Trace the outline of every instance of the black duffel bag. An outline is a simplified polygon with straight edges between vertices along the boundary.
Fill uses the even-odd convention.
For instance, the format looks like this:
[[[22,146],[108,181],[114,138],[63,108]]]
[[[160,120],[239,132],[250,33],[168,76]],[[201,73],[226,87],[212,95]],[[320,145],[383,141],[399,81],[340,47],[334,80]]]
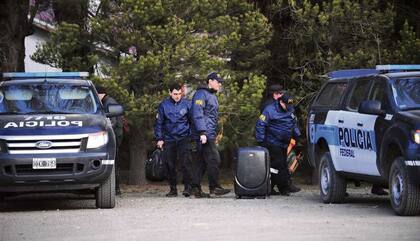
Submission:
[[[164,161],[162,157],[162,150],[160,149],[155,149],[150,155],[145,164],[146,176],[147,179],[151,181],[161,181],[165,180],[166,176],[166,166]]]

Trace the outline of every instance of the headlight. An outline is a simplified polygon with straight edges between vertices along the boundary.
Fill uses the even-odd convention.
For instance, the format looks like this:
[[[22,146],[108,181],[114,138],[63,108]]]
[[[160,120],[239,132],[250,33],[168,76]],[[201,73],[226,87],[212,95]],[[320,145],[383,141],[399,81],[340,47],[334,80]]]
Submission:
[[[103,132],[99,132],[91,134],[88,135],[87,149],[89,149],[98,148],[107,144],[108,140],[108,136],[107,132],[101,131]]]
[[[413,132],[413,139],[415,143],[420,144],[420,130],[417,130]]]

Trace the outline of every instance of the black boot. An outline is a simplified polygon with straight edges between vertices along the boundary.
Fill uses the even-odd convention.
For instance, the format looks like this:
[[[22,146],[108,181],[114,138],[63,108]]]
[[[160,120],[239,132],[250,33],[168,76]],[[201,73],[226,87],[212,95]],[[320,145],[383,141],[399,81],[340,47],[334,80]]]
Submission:
[[[227,194],[231,191],[230,189],[226,189],[222,187],[219,185],[217,186],[216,187],[211,189],[210,192],[210,196],[214,195],[217,196],[221,196]]]
[[[293,184],[290,184],[289,187],[289,192],[291,193],[295,193],[301,191],[301,188],[298,187]]]
[[[290,196],[290,193],[288,189],[282,189],[284,190],[280,190],[280,195],[285,196]]]
[[[191,195],[192,189],[191,191],[191,186],[189,185],[185,185],[184,187],[184,191],[181,193],[186,197],[190,197]]]
[[[210,196],[209,194],[202,191],[201,188],[202,187],[193,187],[192,190],[192,192],[191,192],[194,197],[197,198],[209,198]]]
[[[166,194],[166,197],[177,197],[177,188],[172,186],[171,185],[169,193]]]

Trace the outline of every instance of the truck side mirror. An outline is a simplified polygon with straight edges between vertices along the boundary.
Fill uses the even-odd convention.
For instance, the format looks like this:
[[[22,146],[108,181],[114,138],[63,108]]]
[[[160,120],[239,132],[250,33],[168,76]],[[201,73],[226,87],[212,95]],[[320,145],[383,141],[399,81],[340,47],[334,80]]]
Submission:
[[[124,114],[124,111],[123,106],[122,106],[118,104],[109,104],[106,108],[106,115],[107,117],[111,117],[120,116]]]
[[[381,109],[381,103],[380,101],[372,100],[365,100],[360,103],[358,110],[359,113],[370,114],[375,115],[379,115],[381,116],[385,114],[385,111]]]

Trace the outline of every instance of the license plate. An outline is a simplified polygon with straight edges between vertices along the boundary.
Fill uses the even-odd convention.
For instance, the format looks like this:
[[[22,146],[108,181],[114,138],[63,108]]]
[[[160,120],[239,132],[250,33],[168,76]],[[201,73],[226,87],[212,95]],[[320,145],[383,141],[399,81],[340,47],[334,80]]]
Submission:
[[[33,158],[33,160],[32,165],[33,169],[56,169],[56,158]]]

